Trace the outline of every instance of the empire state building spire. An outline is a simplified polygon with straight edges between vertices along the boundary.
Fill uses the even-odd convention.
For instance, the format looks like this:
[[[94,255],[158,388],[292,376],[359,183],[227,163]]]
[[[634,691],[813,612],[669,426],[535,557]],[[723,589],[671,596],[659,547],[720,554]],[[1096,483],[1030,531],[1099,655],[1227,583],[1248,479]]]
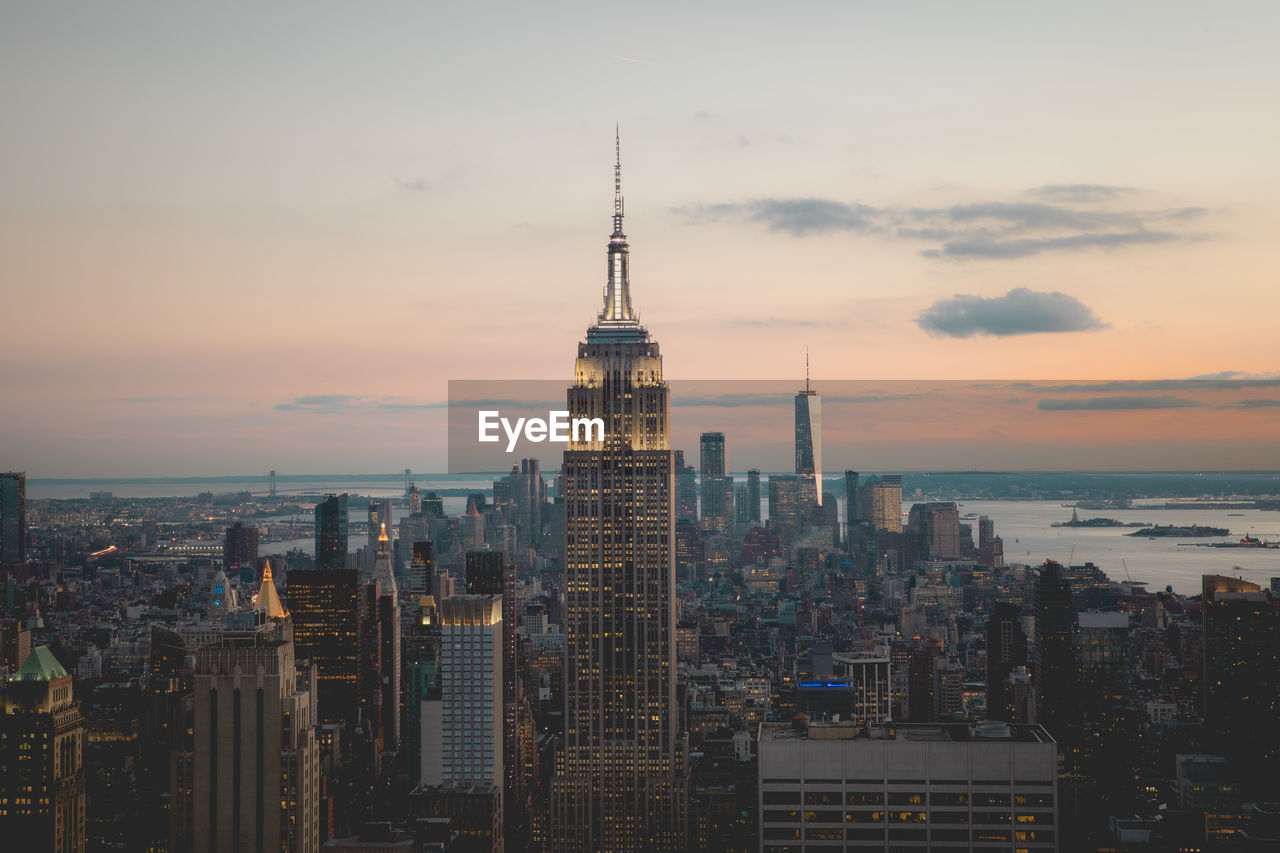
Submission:
[[[620,133],[616,132],[615,191],[613,226],[607,249],[608,267],[607,282],[604,289],[604,304],[596,325],[589,330],[589,339],[617,339],[638,340],[644,336],[644,331],[639,325],[631,304],[629,285],[629,247],[623,228],[624,203],[621,188]]]

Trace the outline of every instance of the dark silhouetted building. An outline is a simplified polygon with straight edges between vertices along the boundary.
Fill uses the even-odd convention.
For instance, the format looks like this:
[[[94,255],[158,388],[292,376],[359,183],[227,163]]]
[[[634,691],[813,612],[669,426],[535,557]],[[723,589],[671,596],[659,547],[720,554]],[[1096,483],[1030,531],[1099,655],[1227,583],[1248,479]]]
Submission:
[[[1280,735],[1277,731],[1277,721],[1280,717],[1280,669],[1277,618],[1270,591],[1250,582],[1224,576],[1208,575],[1202,577],[1203,704],[1205,724],[1210,736],[1225,753],[1240,761],[1245,776],[1263,783],[1257,792],[1270,796],[1277,793],[1275,762],[1280,756]]]
[[[747,471],[746,519],[750,522],[755,522],[759,523],[762,519],[762,510],[761,473],[759,469],[753,468]]]
[[[316,673],[318,718],[322,722],[355,722],[360,704],[362,612],[360,571],[353,569],[317,569],[291,571],[287,578],[287,597],[294,628],[294,644],[298,659],[310,658]]]
[[[1026,667],[1028,660],[1028,639],[1023,629],[1016,605],[1008,602],[998,602],[992,616],[988,619],[986,632],[987,664],[986,698],[988,719],[1009,722],[1018,722],[1017,703],[1010,677],[1019,666]]]
[[[18,472],[0,473],[0,565],[26,563],[26,517],[25,494],[25,473]]]
[[[676,520],[690,520],[696,523],[698,519],[698,482],[697,471],[692,465],[686,465],[683,451],[674,451],[675,459]]]
[[[237,521],[225,530],[223,550],[223,565],[228,570],[232,567],[243,565],[255,565],[258,558],[259,542],[259,530],[255,527],[247,527],[241,522]]]
[[[1072,737],[1077,716],[1077,671],[1073,638],[1074,618],[1070,587],[1061,564],[1047,560],[1037,572],[1034,584],[1034,613],[1033,680],[1037,701],[1037,723],[1044,726],[1057,741],[1062,742]]]
[[[957,505],[951,502],[914,504],[909,513],[907,529],[910,559],[942,561],[960,560],[961,556],[959,515]]]
[[[348,494],[338,495],[329,494],[315,507],[315,546],[316,568],[322,570],[343,570],[347,569],[349,516],[348,511]]]

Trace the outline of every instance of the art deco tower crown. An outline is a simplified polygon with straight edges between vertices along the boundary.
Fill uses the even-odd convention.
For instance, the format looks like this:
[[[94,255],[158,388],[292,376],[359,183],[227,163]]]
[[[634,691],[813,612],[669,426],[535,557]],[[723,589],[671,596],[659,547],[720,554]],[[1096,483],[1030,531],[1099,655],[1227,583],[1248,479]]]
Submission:
[[[608,272],[603,297],[604,304],[595,324],[588,332],[588,341],[635,341],[642,340],[648,335],[640,325],[631,303],[629,281],[629,247],[623,228],[624,203],[621,190],[620,135],[616,133],[615,190],[613,228],[607,248]]]

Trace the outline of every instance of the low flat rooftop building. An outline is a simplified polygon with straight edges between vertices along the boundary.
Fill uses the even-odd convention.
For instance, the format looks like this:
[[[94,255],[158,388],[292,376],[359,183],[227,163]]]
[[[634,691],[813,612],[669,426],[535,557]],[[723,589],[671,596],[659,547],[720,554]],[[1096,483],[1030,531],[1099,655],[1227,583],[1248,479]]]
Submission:
[[[1057,851],[1057,746],[1041,726],[991,723],[857,725],[850,723],[810,723],[801,714],[791,723],[763,723],[758,742],[760,853],[796,853],[820,850],[1003,851]]]

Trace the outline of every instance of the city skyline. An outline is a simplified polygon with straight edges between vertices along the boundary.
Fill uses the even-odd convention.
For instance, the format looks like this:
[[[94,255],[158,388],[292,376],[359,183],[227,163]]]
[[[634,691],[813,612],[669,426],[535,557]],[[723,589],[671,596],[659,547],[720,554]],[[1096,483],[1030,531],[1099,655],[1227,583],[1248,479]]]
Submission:
[[[1264,104],[1279,75],[1266,36],[1277,12],[1251,4],[1209,19],[1191,5],[1137,5],[1121,16],[1089,3],[1057,15],[985,4],[975,12],[934,5],[928,15],[817,5],[823,28],[796,11],[684,12],[657,9],[618,29],[602,18],[557,9],[534,21],[515,9],[495,23],[462,9],[428,20],[423,10],[309,10],[305,25],[290,9],[171,10],[159,17],[127,4],[66,14],[35,8],[5,10],[5,78],[31,82],[2,96],[12,120],[0,207],[6,218],[7,303],[26,320],[4,339],[0,371],[25,417],[0,427],[9,466],[51,476],[174,474],[265,468],[306,471],[339,457],[348,471],[394,470],[434,427],[448,377],[563,376],[552,342],[575,333],[601,280],[590,227],[607,161],[602,131],[618,120],[629,143],[634,232],[645,236],[646,319],[661,320],[673,374],[792,380],[804,345],[813,348],[815,383],[847,378],[1006,378],[1011,363],[1023,378],[1162,379],[1230,373],[1274,376],[1271,205],[1278,179],[1265,148],[1277,121]],[[358,422],[364,442],[343,442]]]
[[[641,5],[225,4],[80,3],[64,8],[9,4],[0,14],[0,108],[9,120],[0,149],[0,257],[4,257],[0,474],[0,838],[59,853],[223,851],[470,853],[799,853],[837,849],[1164,853],[1280,850],[1280,361],[1275,360],[1276,197],[1280,7],[1234,0],[1209,12],[1185,0],[1033,7],[1013,3]],[[612,230],[606,235],[606,153],[612,161]]]

